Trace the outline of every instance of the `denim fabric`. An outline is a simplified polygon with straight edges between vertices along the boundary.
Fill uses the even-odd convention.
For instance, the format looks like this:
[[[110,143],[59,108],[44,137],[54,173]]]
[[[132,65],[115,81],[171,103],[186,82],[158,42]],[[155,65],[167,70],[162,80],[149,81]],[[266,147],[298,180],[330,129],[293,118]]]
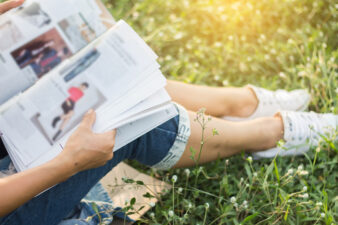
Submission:
[[[103,225],[109,225],[113,222],[113,218],[118,215],[116,215],[119,210],[115,209],[113,203],[108,195],[107,191],[103,187],[100,182],[94,186],[86,196],[82,199],[80,203],[76,205],[73,209],[58,225],[73,225],[77,224],[90,225],[94,225],[98,224]],[[122,219],[127,218],[123,213]]]
[[[179,116],[175,117],[127,145],[114,153],[114,158],[104,166],[99,168],[81,172],[72,177],[63,183],[59,184],[38,196],[16,210],[4,218],[0,218],[0,225],[54,225],[58,224],[65,218],[71,214],[74,209],[87,194],[95,184],[120,162],[126,159],[134,159],[145,165],[152,166],[164,159],[172,147],[177,135],[179,122]],[[76,224],[87,224],[82,221]]]
[[[167,154],[165,158],[155,165],[151,166],[154,168],[163,170],[167,170],[173,167],[179,161],[182,156],[184,152],[189,138],[191,134],[190,125],[190,121],[188,113],[185,108],[180,105],[176,103],[175,104],[176,108],[179,113],[179,123],[178,130],[175,142],[174,143],[170,150]]]

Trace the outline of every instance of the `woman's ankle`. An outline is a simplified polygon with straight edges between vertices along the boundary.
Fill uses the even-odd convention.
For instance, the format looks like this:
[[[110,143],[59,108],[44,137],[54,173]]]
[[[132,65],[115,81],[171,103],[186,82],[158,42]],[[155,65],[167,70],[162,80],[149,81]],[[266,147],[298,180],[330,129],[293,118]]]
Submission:
[[[278,115],[275,115],[277,116],[266,118],[261,118],[261,124],[256,126],[260,126],[260,128],[257,132],[259,133],[259,136],[257,136],[257,141],[248,152],[257,152],[266,150],[277,147],[279,141],[283,140],[284,138],[284,126],[282,118]]]
[[[250,117],[256,110],[259,102],[254,92],[249,86],[241,88],[237,88],[232,91],[227,93],[227,98],[226,96],[225,103],[227,106],[225,110],[225,116],[235,117],[239,117],[243,118]]]

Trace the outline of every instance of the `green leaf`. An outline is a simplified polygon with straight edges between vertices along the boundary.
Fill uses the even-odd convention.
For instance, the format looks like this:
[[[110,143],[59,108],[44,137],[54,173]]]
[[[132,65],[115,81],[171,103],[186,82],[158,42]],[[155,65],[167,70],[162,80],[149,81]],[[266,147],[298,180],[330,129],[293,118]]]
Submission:
[[[287,221],[288,213],[289,213],[289,209],[290,205],[288,205],[286,212],[284,216],[284,221]]]
[[[144,182],[142,181],[136,181],[136,184],[140,185],[144,185]]]
[[[272,161],[274,162],[274,165],[275,173],[278,183],[280,183],[280,178],[277,165],[276,160]]]
[[[136,198],[135,197],[131,199],[130,204],[132,207],[136,202]]]
[[[241,223],[242,224],[244,224],[256,218],[259,214],[257,211],[256,213],[255,213],[251,215],[246,217]]]

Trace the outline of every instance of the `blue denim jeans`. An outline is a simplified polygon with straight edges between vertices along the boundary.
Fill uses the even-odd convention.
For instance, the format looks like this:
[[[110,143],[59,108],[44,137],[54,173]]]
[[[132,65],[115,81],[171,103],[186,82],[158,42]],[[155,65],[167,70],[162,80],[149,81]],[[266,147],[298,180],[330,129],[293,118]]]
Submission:
[[[0,225],[53,225],[59,224],[61,220],[65,218],[74,208],[87,194],[91,189],[95,185],[114,167],[119,163],[127,159],[136,160],[145,165],[152,166],[157,164],[167,157],[168,153],[177,141],[180,120],[180,116],[175,117],[151,131],[129,144],[114,153],[114,158],[104,166],[99,168],[81,172],[72,177],[66,181],[57,185],[36,197],[13,212],[0,220]]]

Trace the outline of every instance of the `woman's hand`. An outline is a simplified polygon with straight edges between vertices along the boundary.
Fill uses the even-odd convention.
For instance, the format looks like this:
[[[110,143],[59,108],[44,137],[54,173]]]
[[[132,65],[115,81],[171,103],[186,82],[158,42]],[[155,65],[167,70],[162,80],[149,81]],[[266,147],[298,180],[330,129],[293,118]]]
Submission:
[[[0,14],[2,14],[10,10],[11,9],[15,8],[23,4],[25,0],[11,0],[1,3],[0,4]]]
[[[85,170],[99,167],[105,165],[108,161],[112,159],[113,155],[113,150],[115,142],[115,130],[100,134],[96,134],[92,132],[92,127],[96,118],[95,111],[91,110],[85,115],[83,120],[77,129],[68,140],[65,146],[64,151],[58,156],[64,159],[62,160],[67,160],[75,173]]]
[[[91,110],[91,111],[87,113],[78,128],[69,139],[62,153],[51,161],[38,167],[0,179],[0,217],[3,217],[34,197],[34,196],[51,187],[67,179],[78,172],[85,170],[102,166],[113,157],[113,149],[115,141],[115,131],[111,131],[103,134],[96,134],[92,132],[92,126],[95,121],[95,112]]]

